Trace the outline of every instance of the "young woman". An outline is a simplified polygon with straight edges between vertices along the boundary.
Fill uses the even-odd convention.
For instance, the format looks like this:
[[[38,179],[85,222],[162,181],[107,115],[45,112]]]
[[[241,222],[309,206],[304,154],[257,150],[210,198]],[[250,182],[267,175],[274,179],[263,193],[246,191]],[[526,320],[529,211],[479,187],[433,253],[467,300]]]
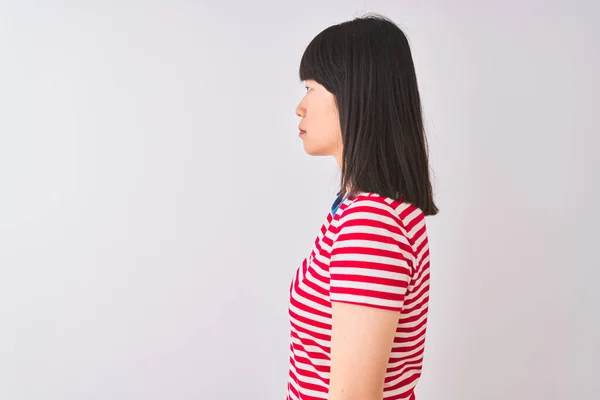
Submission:
[[[381,16],[367,16],[329,27],[314,38],[305,51],[300,64],[300,79],[305,82],[307,92],[295,111],[300,118],[300,136],[305,150],[309,155],[334,156],[341,170],[340,190],[307,258],[300,265],[291,283],[289,311],[291,324],[290,365],[287,399],[357,400],[415,399],[414,389],[420,376],[424,350],[429,293],[429,254],[425,217],[439,212],[433,200],[419,94],[411,52],[405,35],[394,23]]]

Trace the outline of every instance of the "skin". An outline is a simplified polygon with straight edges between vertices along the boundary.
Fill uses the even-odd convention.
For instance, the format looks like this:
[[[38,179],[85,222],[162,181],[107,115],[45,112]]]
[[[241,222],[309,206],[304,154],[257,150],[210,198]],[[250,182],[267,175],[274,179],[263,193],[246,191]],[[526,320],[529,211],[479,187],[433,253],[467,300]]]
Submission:
[[[384,379],[400,312],[337,302],[332,302],[331,372],[328,400],[382,400]],[[335,96],[314,80],[306,80],[307,92],[295,110],[301,120],[299,128],[307,132],[301,136],[306,153],[315,156],[333,156],[340,167],[343,147],[339,117]]]
[[[306,80],[305,84],[307,92],[299,104],[296,109],[296,114],[302,118],[298,128],[307,132],[300,136],[303,142],[304,149],[309,155],[316,156],[333,156],[341,169],[342,145],[341,130],[338,111],[334,95],[328,91],[320,84],[312,80]]]

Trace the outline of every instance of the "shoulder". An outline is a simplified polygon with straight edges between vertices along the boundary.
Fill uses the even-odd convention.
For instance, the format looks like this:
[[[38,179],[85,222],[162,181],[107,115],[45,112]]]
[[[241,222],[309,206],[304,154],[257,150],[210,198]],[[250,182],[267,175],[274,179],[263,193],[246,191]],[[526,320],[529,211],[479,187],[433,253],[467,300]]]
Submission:
[[[341,224],[347,221],[358,219],[371,219],[387,221],[404,229],[415,221],[424,219],[424,214],[419,208],[409,203],[383,196],[373,192],[364,192],[349,198],[341,205],[339,215],[339,223]]]
[[[334,237],[334,241],[342,239],[364,239],[369,238],[374,241],[382,241],[395,243],[401,247],[408,253],[415,253],[420,242],[426,235],[425,216],[421,209],[409,203],[383,196],[372,193],[361,193],[346,200],[342,206],[331,227]]]

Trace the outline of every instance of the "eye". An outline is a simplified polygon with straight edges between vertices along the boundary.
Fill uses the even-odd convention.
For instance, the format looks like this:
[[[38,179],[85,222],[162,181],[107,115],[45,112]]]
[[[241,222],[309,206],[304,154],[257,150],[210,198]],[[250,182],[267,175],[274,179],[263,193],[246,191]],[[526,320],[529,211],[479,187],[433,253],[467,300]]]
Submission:
[[[311,88],[309,87],[305,87],[307,92],[311,90]]]

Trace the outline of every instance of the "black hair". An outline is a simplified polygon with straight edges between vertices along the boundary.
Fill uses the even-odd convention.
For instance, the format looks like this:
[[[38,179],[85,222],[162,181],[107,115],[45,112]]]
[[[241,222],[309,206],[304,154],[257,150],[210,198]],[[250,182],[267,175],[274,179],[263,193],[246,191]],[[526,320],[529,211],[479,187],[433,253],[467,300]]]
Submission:
[[[439,213],[433,199],[429,167],[427,143],[424,129],[420,97],[414,65],[408,40],[400,28],[390,20],[380,15],[370,14],[326,28],[313,39],[307,47],[302,57],[299,70],[300,81],[313,80],[322,85],[335,96],[339,113],[343,147],[340,189],[338,195],[346,193],[346,188],[351,188],[347,193],[372,192],[387,197],[408,202],[420,208],[426,216]]]

